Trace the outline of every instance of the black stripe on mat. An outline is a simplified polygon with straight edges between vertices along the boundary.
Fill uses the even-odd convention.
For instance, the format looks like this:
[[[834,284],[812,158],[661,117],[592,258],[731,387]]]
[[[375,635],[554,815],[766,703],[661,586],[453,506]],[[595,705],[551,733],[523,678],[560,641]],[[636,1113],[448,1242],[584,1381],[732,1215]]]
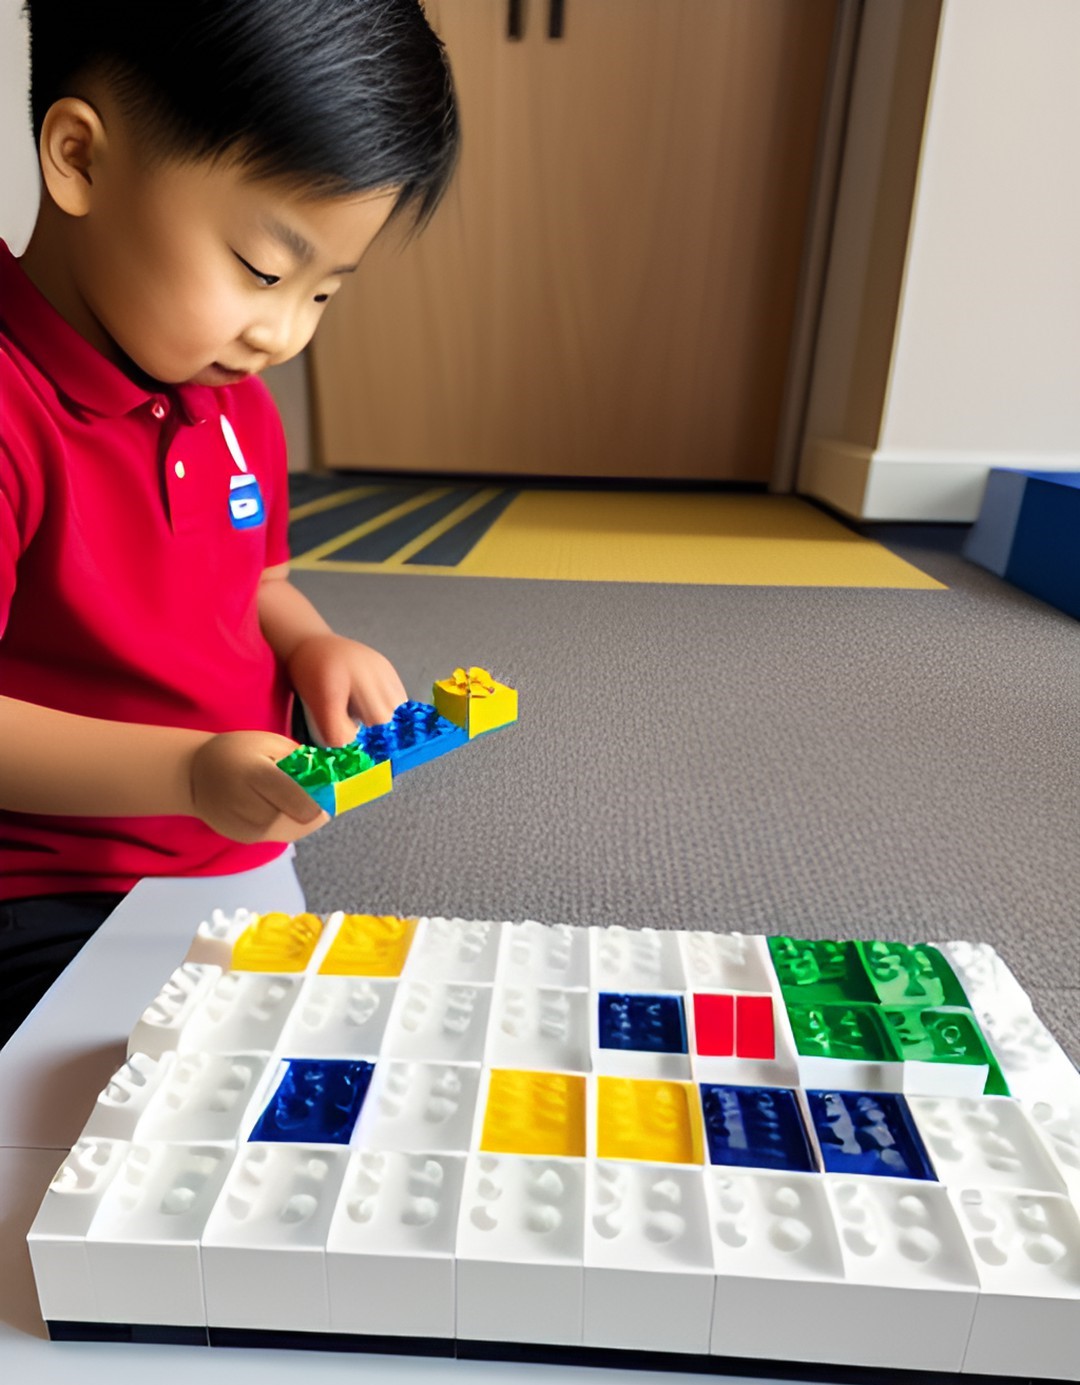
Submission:
[[[306,516],[290,523],[289,538],[291,552],[297,557],[333,538],[392,509],[403,502],[430,488],[427,484],[420,485],[414,484],[409,485],[389,486],[367,496],[357,498],[338,506]]]
[[[447,494],[438,497],[326,556],[334,561],[384,562],[401,548],[477,493],[477,486],[452,488]]]
[[[504,512],[514,498],[521,492],[517,489],[505,489],[474,512],[406,560],[406,564],[420,564],[451,567],[458,565]]]

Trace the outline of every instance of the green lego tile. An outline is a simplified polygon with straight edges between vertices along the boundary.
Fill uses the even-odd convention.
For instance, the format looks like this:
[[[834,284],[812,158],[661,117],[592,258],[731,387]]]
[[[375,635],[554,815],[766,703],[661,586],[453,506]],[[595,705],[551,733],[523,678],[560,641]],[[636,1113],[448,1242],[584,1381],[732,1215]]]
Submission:
[[[974,1015],[968,1009],[909,1006],[885,1006],[881,1013],[906,1061],[913,1061],[984,1066],[988,1064],[988,1047]]]
[[[826,1004],[822,1005],[788,1005],[788,1013],[797,1049],[800,1055],[859,1062],[900,1062],[903,1054],[875,1005],[867,1004]]]
[[[878,998],[855,943],[826,940],[804,940],[782,935],[767,938],[770,955],[788,1005],[873,1004]]]
[[[856,947],[863,962],[878,1000],[885,1006],[908,1005],[928,1007],[969,1007],[969,1001],[951,967],[943,955],[933,946],[926,944],[912,945],[874,940],[857,942]]]

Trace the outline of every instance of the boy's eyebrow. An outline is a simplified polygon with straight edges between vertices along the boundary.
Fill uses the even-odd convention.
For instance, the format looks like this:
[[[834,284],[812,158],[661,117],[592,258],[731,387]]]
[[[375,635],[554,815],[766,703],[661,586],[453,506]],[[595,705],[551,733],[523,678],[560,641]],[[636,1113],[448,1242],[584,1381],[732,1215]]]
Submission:
[[[307,239],[291,227],[268,215],[261,218],[261,224],[270,235],[289,250],[301,264],[309,264],[315,255],[315,248]],[[332,275],[351,273],[358,269],[358,262],[350,265],[340,266],[331,271]]]

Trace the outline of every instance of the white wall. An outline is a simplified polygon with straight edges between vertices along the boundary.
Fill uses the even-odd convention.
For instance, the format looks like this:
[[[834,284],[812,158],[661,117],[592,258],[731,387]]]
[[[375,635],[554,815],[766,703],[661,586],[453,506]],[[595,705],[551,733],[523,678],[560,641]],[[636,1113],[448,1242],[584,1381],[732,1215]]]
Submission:
[[[21,12],[22,0],[0,0],[0,236],[15,254],[21,254],[29,238],[37,212],[39,193],[38,167],[32,133],[29,105],[29,27]]]
[[[837,232],[848,235],[847,252],[832,258],[799,487],[860,518],[970,520],[976,516],[990,466],[1080,469],[1080,69],[1080,4],[1075,0],[944,0],[886,385],[873,438],[850,422],[859,409],[837,407],[854,367],[844,359],[857,341],[859,244],[838,217]],[[867,19],[888,21],[889,0],[868,0]],[[856,136],[856,151],[866,144],[863,131]]]
[[[22,0],[0,0],[0,239],[4,239],[14,254],[22,254],[31,233],[39,206],[40,182],[29,108],[29,25],[22,11]],[[265,375],[281,413],[288,441],[290,470],[307,470],[311,464],[308,399],[305,361],[303,355]]]

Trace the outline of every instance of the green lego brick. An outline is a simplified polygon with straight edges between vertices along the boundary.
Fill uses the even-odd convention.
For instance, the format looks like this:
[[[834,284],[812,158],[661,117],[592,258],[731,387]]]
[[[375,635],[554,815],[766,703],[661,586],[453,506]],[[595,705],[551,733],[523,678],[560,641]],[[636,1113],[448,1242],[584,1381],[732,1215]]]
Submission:
[[[908,1006],[891,1007],[886,1005],[881,1012],[905,1060],[984,1066],[988,1064],[988,1048],[974,1015],[967,1009]]]
[[[876,1006],[869,1004],[827,1004],[823,1005],[788,1005],[788,1014],[799,1055],[859,1062],[899,1062],[902,1058],[901,1050]]]
[[[857,942],[856,947],[863,962],[878,1000],[885,1006],[908,1005],[930,1007],[969,1007],[967,996],[945,957],[933,946],[926,944],[912,945],[874,940]]]
[[[878,998],[855,943],[826,940],[804,940],[782,935],[767,938],[770,955],[788,1005],[874,1004]]]

